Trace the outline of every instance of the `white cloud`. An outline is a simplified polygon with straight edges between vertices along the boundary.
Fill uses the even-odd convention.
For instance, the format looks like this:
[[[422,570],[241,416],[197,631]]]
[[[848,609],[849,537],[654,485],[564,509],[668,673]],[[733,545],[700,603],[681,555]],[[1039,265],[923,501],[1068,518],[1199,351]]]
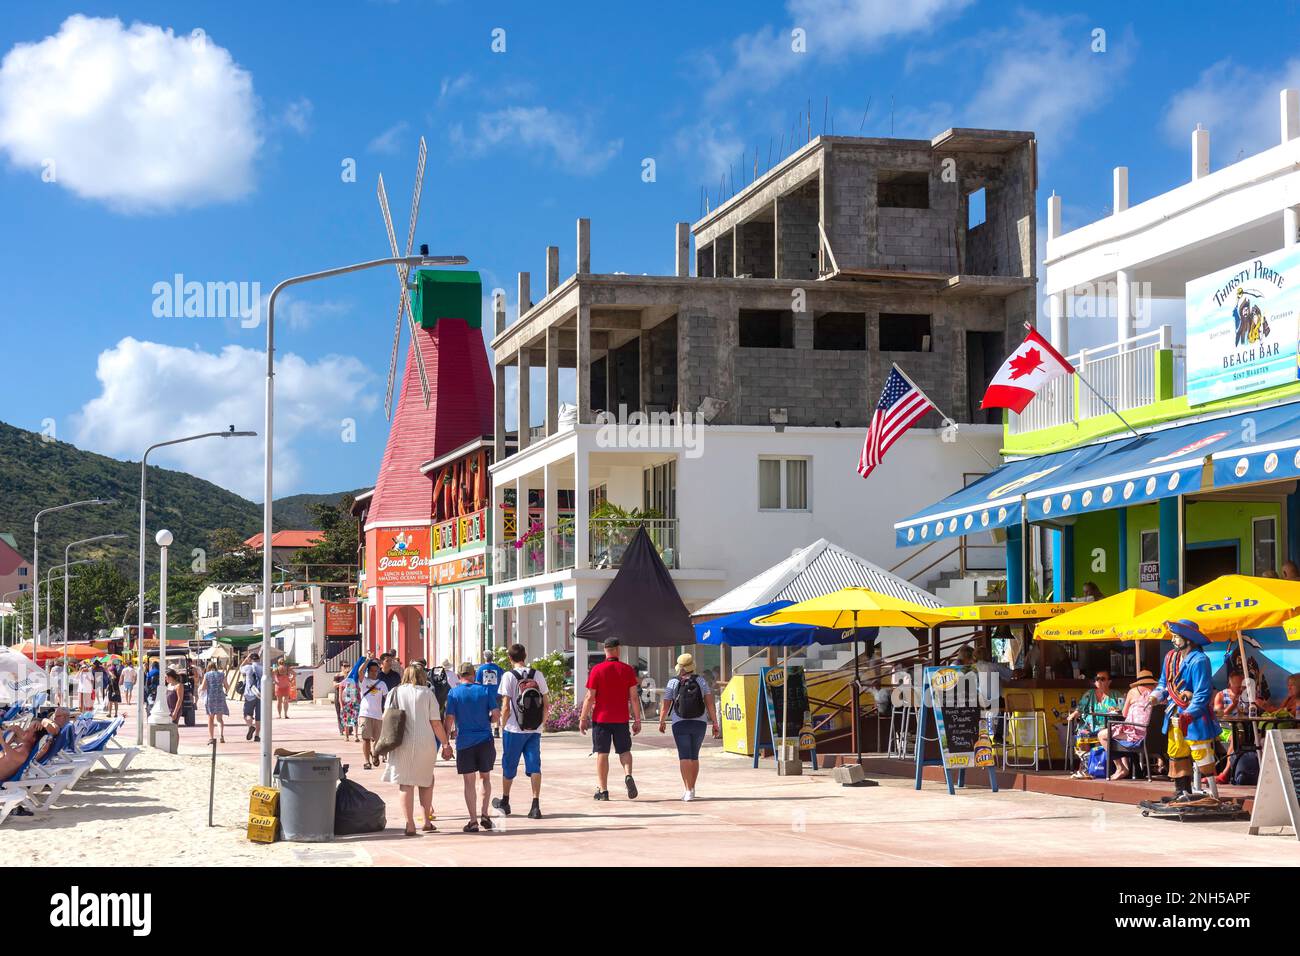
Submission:
[[[385,130],[369,142],[366,148],[368,152],[392,155],[396,154],[400,151],[402,138],[408,128],[408,122],[400,121]]]
[[[1046,153],[1060,148],[1070,137],[1081,118],[1102,108],[1132,61],[1137,42],[1130,32],[1110,39],[1106,53],[1093,53],[1090,33],[1079,17],[1052,18],[1025,12],[1017,26],[983,35],[979,43],[998,52],[984,64],[982,83],[962,111],[962,124],[982,127],[1020,129],[1035,132]]]
[[[444,77],[441,81],[437,105],[441,106],[451,99],[455,98],[471,88],[473,81],[472,75],[468,73],[463,73],[455,77]]]
[[[622,150],[622,139],[598,142],[588,127],[581,125],[568,115],[552,111],[545,107],[512,106],[504,109],[479,115],[473,130],[467,133],[462,124],[451,126],[449,133],[452,143],[472,156],[480,156],[508,145],[516,145],[535,152],[548,154],[555,163],[568,172],[580,175],[592,175],[603,169]]]
[[[287,105],[281,117],[283,123],[299,134],[306,134],[310,128],[310,120],[314,107],[312,101],[306,97],[300,97]]]
[[[0,148],[15,166],[46,174],[51,162],[55,182],[81,197],[101,201],[126,212],[153,212],[239,198],[254,189],[254,161],[262,142],[258,127],[258,105],[250,74],[238,66],[229,53],[200,31],[179,38],[169,29],[137,23],[126,29],[120,20],[70,16],[57,33],[36,43],[19,43],[0,61]]]
[[[265,352],[231,345],[215,353],[126,338],[99,354],[96,371],[101,393],[83,406],[75,419],[76,444],[112,456],[136,458],[151,441],[228,428],[263,431]],[[299,456],[302,443],[339,441],[341,418],[357,418],[376,407],[371,373],[352,356],[327,356],[314,363],[292,353],[281,353],[276,365],[274,482],[277,496],[300,489],[304,476]],[[150,461],[185,470],[245,496],[261,500],[261,441],[211,439],[182,444],[153,455]]]
[[[1218,157],[1215,167],[1229,164],[1241,157],[1255,154],[1280,142],[1279,113],[1279,90],[1300,87],[1300,59],[1290,59],[1279,70],[1252,70],[1225,58],[1204,70],[1194,85],[1178,92],[1170,100],[1163,122],[1164,133],[1171,143],[1180,144],[1190,152],[1191,133],[1198,122],[1211,131],[1211,157]]]
[[[761,92],[770,89],[798,70],[807,57],[825,57],[836,59],[847,54],[860,54],[876,48],[891,37],[929,32],[974,1],[972,0],[790,0],[785,4],[790,23],[781,29],[769,25],[738,37],[731,44],[731,62],[725,67],[718,67],[715,59],[704,58],[705,69],[712,62],[714,74],[708,97],[714,104],[744,93]],[[805,52],[795,52],[793,30],[804,30]]]
[[[300,299],[291,292],[282,292],[277,299],[276,308],[277,330],[284,321],[291,330],[304,330],[310,328],[319,321],[336,319],[351,312],[351,306],[344,301],[328,300],[309,301]],[[265,312],[264,307],[262,311],[263,317]]]

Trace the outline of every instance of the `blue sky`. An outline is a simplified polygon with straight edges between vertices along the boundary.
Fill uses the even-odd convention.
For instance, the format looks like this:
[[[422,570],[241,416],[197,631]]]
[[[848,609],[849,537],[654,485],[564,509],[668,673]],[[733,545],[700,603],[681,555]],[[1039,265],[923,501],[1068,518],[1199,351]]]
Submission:
[[[890,135],[913,136],[928,138],[951,125],[1033,129],[1040,140],[1040,247],[1049,192],[1061,193],[1067,230],[1108,212],[1111,166],[1127,164],[1133,204],[1188,178],[1190,131],[1198,120],[1211,129],[1213,168],[1276,142],[1278,88],[1300,85],[1294,4],[1254,4],[1248,30],[1213,4],[1020,6],[958,0],[537,5],[327,0],[319,3],[9,3],[0,26],[0,255],[5,263],[0,303],[8,356],[0,419],[121,458],[135,458],[150,441],[211,427],[261,428],[260,328],[244,328],[237,319],[155,316],[155,282],[258,282],[266,293],[280,277],[388,254],[374,184],[383,172],[398,234],[404,238],[418,136],[427,136],[430,152],[417,242],[469,256],[489,289],[504,287],[513,319],[516,271],[526,268],[541,287],[546,244],[560,245],[562,275],[573,271],[575,218],[591,217],[594,271],[671,271],[673,222],[699,218],[702,183],[716,196],[719,173],[758,149],[760,168],[811,99],[814,135],[822,130],[826,98],[836,134]],[[396,278],[385,270],[306,286],[280,305],[277,494],[336,490],[372,484],[388,428],[381,408],[396,306]],[[192,445],[159,460],[260,498],[260,443]],[[790,49],[793,29],[805,31],[806,53]],[[641,177],[646,158],[655,160],[654,182]],[[1093,52],[1095,30],[1104,30],[1104,52]],[[492,50],[496,29],[504,30],[504,52]],[[355,421],[355,441],[347,441],[343,420]],[[341,174],[355,160],[355,183]]]

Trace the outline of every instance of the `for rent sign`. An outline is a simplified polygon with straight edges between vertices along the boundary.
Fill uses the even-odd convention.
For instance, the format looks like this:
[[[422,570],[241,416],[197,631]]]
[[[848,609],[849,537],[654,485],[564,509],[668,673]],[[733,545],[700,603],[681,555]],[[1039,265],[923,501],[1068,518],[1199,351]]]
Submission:
[[[429,583],[430,569],[432,562],[430,555],[430,530],[428,525],[378,529],[378,545],[376,561],[376,584],[383,586],[390,585],[425,585]]]
[[[1196,405],[1297,381],[1297,311],[1300,306],[1300,246],[1264,255],[1186,283],[1187,365],[1187,392],[1189,403]]]

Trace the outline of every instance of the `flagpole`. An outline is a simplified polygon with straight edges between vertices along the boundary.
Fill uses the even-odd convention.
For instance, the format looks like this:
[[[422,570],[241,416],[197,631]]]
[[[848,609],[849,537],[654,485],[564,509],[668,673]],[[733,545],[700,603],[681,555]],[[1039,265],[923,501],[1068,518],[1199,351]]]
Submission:
[[[1073,374],[1106,406],[1135,437],[1142,437],[1141,435],[1105,397],[1085,378],[1076,369]]]
[[[912,388],[916,389],[945,421],[945,425],[951,425],[958,436],[961,434],[959,424],[956,420],[949,416],[922,390],[916,385],[896,363],[891,363],[893,368],[905,379]],[[967,443],[967,445],[985,464],[991,470],[1000,467],[989,462],[974,443]]]

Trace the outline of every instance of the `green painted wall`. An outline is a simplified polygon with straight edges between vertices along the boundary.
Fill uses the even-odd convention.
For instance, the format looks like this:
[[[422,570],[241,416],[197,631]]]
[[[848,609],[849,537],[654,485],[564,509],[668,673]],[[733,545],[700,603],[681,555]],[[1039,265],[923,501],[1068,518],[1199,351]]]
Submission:
[[[1119,583],[1118,554],[1118,516],[1115,510],[1080,515],[1074,527],[1075,592],[1081,592],[1084,582],[1091,580],[1107,595],[1138,585],[1138,567],[1141,559],[1140,540],[1142,532],[1158,530],[1158,504],[1152,503],[1127,508],[1127,565],[1122,588]],[[1192,501],[1187,504],[1187,540],[1189,544],[1212,542],[1237,542],[1241,573],[1252,573],[1252,520],[1257,517],[1272,517],[1277,520],[1278,562],[1284,560],[1283,504],[1267,502]],[[1104,551],[1105,571],[1094,571],[1095,549]]]

